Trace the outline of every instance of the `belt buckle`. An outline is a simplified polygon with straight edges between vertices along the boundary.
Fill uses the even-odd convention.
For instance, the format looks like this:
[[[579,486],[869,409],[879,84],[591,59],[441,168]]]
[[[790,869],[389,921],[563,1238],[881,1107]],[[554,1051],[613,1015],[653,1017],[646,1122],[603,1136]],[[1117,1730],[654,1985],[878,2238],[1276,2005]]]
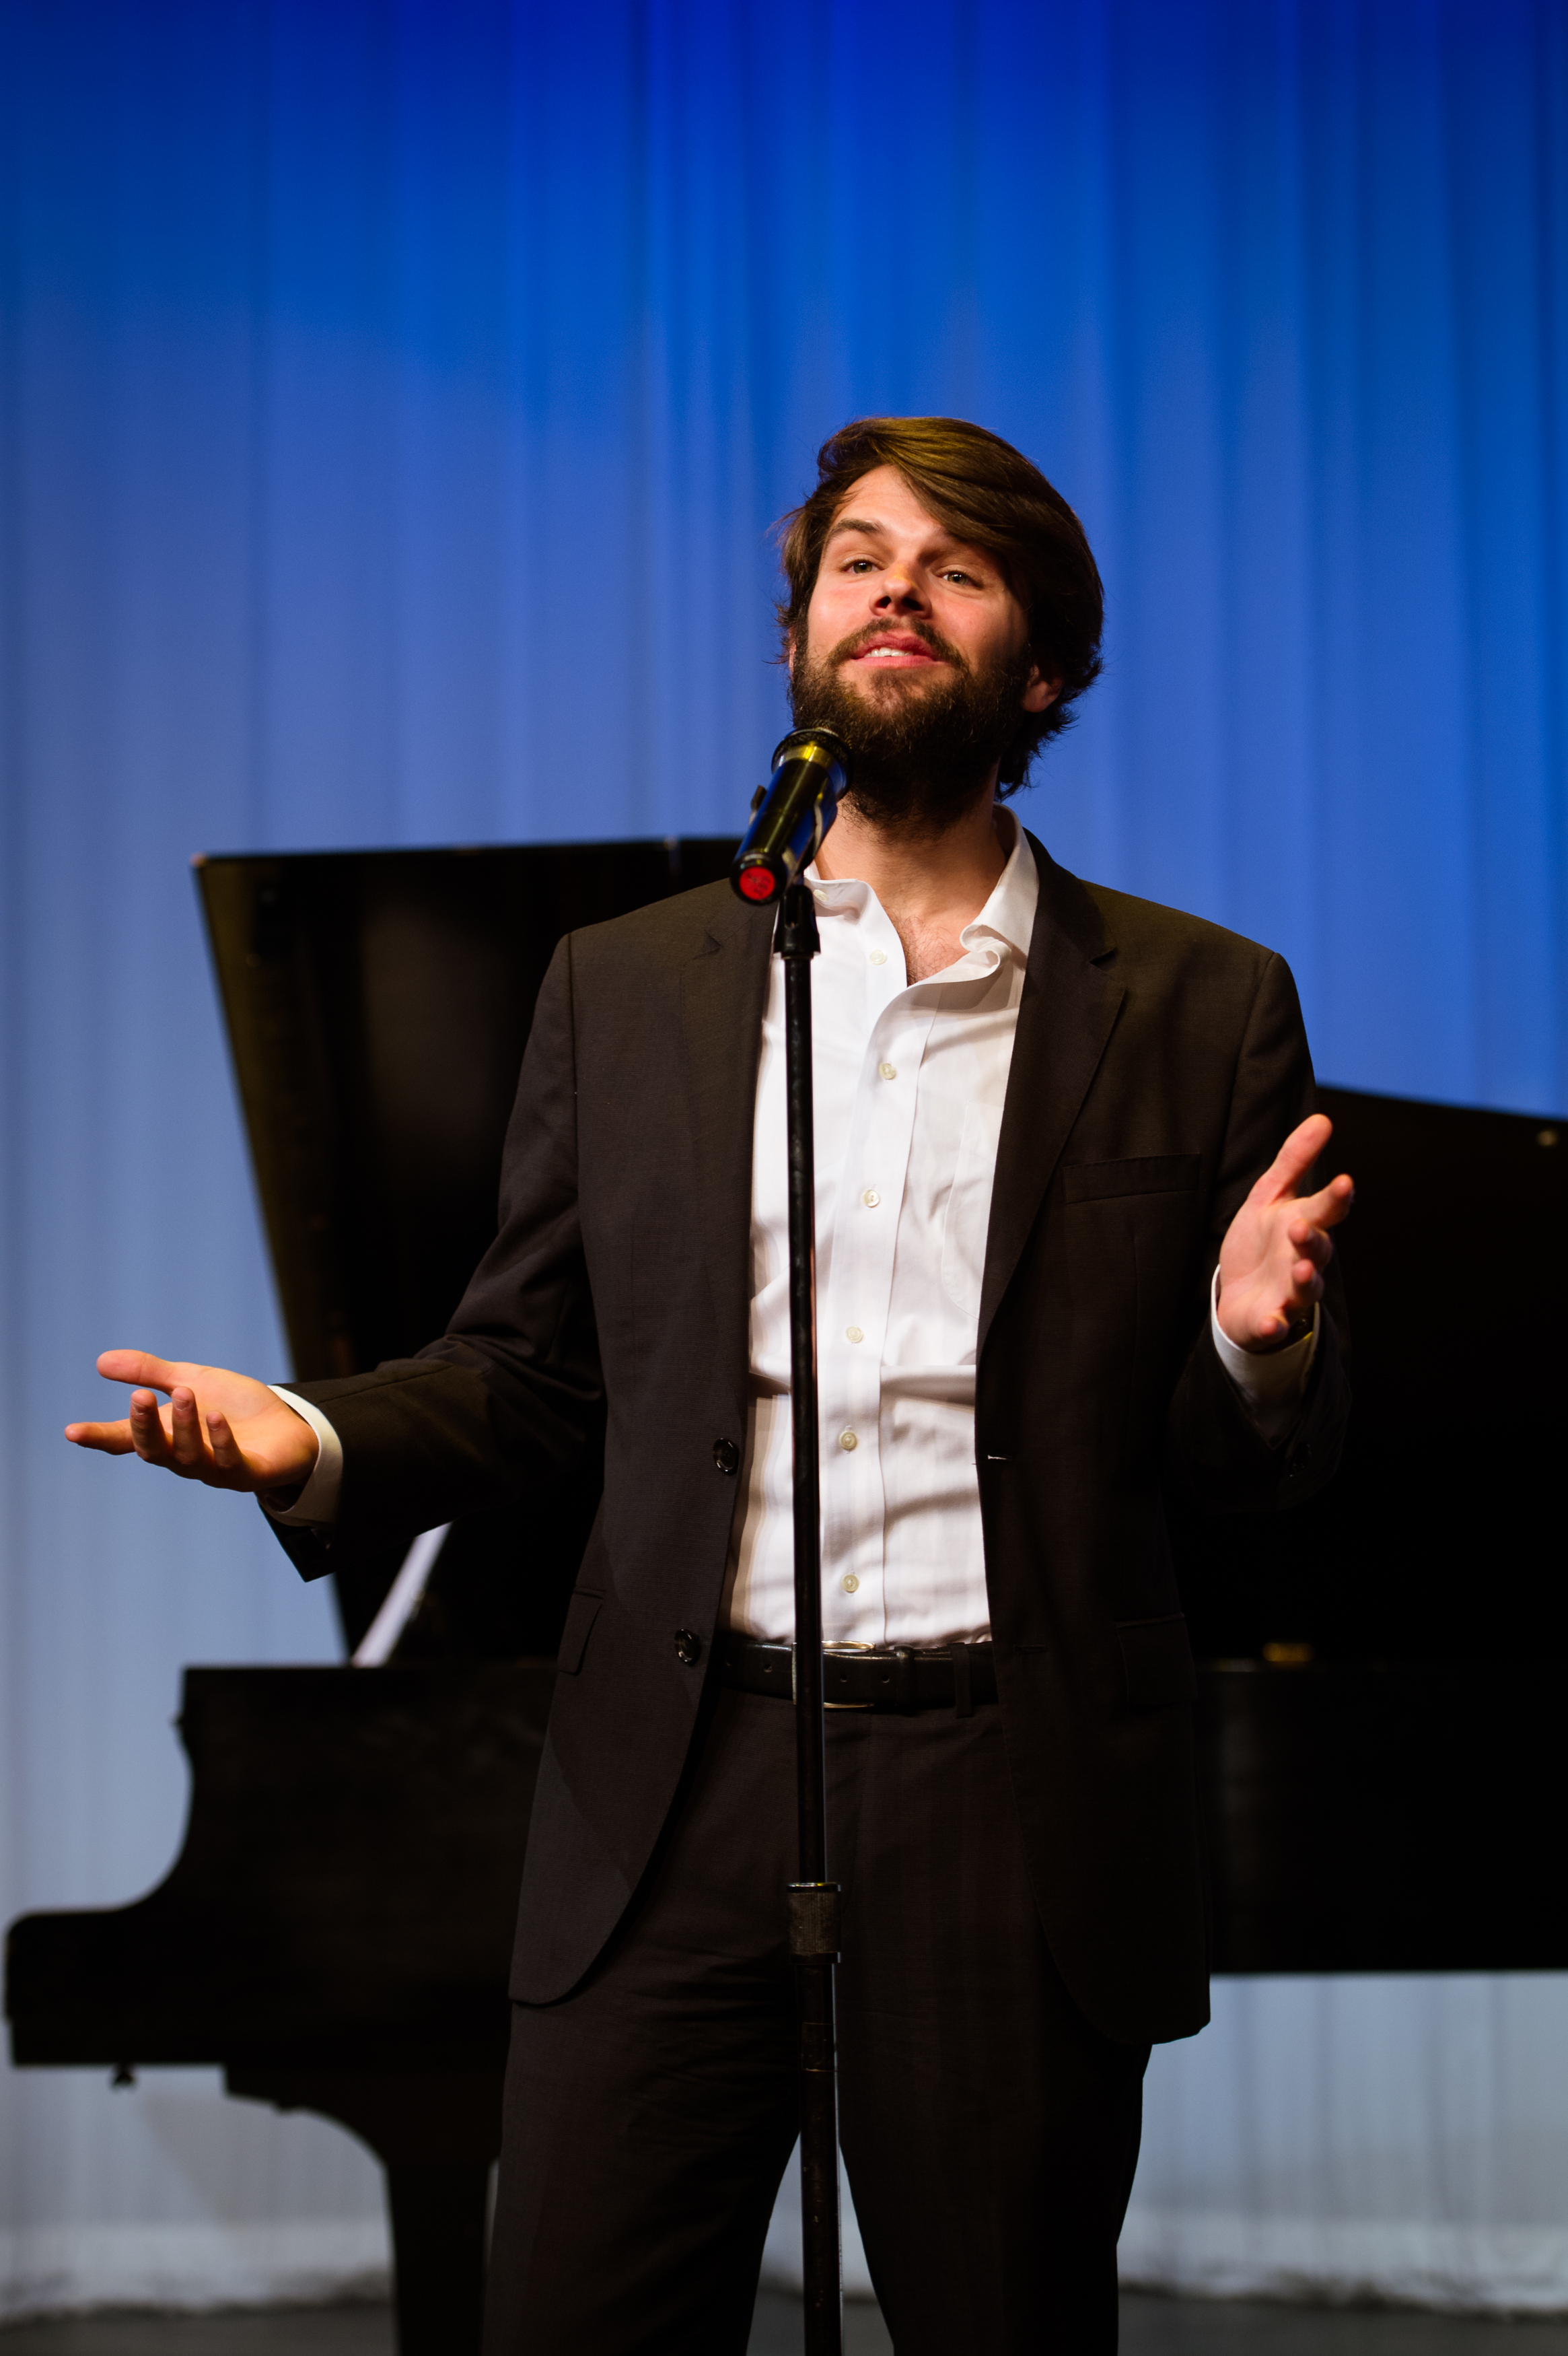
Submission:
[[[833,1654],[872,1654],[877,1648],[870,1644],[849,1641],[825,1643],[822,1648],[825,1656]],[[856,1711],[875,1710],[875,1702],[833,1702],[824,1699],[824,1710]]]

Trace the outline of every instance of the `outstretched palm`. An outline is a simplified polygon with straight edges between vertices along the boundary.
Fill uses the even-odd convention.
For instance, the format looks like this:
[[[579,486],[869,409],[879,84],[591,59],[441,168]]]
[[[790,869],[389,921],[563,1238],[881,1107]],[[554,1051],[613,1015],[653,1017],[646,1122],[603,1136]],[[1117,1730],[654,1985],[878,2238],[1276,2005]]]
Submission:
[[[1333,1124],[1320,1113],[1301,1123],[1287,1138],[1271,1167],[1256,1183],[1228,1229],[1220,1253],[1219,1323],[1230,1340],[1242,1348],[1260,1353],[1280,1348],[1323,1294],[1323,1274],[1334,1251],[1330,1229],[1347,1217],[1355,1195],[1351,1179],[1342,1173],[1312,1196],[1297,1197],[1296,1185],[1330,1141]]]
[[[171,1362],[140,1351],[104,1352],[96,1362],[101,1376],[134,1386],[124,1421],[69,1424],[64,1436],[80,1445],[112,1454],[136,1454],[181,1476],[216,1487],[252,1492],[295,1487],[308,1477],[316,1462],[317,1440],[310,1426],[265,1385],[231,1370],[188,1362]],[[167,1393],[170,1406],[160,1408],[155,1392]]]

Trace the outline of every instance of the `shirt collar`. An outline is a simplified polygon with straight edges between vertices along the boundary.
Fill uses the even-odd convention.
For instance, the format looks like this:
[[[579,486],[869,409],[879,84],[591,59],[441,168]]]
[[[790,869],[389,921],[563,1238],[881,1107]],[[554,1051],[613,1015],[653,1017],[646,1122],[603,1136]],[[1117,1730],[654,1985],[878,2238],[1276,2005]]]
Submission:
[[[997,821],[1004,844],[1011,838],[1007,864],[987,902],[959,937],[965,950],[991,940],[999,941],[1027,961],[1039,897],[1038,869],[1023,828],[1014,813],[1004,805],[997,808]],[[822,878],[814,862],[805,873],[820,913],[825,916],[862,913],[874,897],[867,884],[854,878]]]
[[[1003,805],[997,810],[997,823],[1004,839],[1010,829],[1013,842],[1003,873],[984,907],[959,936],[965,949],[988,936],[999,939],[1027,961],[1039,899],[1039,872],[1025,832],[1015,813]]]

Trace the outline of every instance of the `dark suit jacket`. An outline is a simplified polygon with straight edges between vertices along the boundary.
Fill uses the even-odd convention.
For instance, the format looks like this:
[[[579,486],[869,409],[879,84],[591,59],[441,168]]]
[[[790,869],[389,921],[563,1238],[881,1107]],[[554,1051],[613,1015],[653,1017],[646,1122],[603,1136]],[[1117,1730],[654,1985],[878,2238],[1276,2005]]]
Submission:
[[[1292,978],[1276,955],[1209,924],[1072,878],[1034,844],[1041,887],[1001,1128],[979,1323],[976,1447],[997,1680],[1019,1808],[1043,1925],[1068,1988],[1095,2025],[1129,2042],[1189,2034],[1207,2019],[1207,1932],[1190,1718],[1194,1672],[1161,1513],[1162,1483],[1179,1481],[1224,1509],[1293,1505],[1333,1471],[1348,1397],[1328,1319],[1303,1415],[1287,1445],[1265,1446],[1222,1372],[1209,1335],[1207,1292],[1220,1237],[1244,1194],[1314,1099],[1309,1059]],[[772,924],[716,884],[571,937],[560,946],[539,1001],[503,1162],[500,1231],[442,1341],[363,1377],[303,1385],[341,1433],[346,1464],[334,1549],[387,1542],[526,1491],[604,1438],[603,1498],[571,1605],[529,1838],[512,1986],[519,1999],[547,2002],[571,1988],[606,1944],[648,1864],[677,1789],[709,1665],[737,1487],[720,1442],[746,1437],[752,1120]],[[307,1533],[279,1532],[307,1576],[336,1559]],[[702,1639],[695,1666],[677,1652],[677,1630]]]

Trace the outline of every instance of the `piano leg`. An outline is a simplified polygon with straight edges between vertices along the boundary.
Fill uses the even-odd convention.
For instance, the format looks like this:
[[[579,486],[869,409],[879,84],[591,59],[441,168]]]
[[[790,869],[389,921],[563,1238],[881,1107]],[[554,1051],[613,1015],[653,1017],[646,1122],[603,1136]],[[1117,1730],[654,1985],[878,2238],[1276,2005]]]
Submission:
[[[230,2094],[288,2110],[309,2110],[346,2126],[369,2147],[384,2168],[392,2241],[399,2356],[480,2356],[485,2261],[489,2174],[500,2146],[502,2069],[499,2058],[491,2069],[411,2072],[296,2068],[264,2063],[228,2064],[225,2076]]]
[[[489,2165],[431,2166],[389,2163],[385,2169],[392,2241],[399,2356],[480,2356],[485,2278]]]

